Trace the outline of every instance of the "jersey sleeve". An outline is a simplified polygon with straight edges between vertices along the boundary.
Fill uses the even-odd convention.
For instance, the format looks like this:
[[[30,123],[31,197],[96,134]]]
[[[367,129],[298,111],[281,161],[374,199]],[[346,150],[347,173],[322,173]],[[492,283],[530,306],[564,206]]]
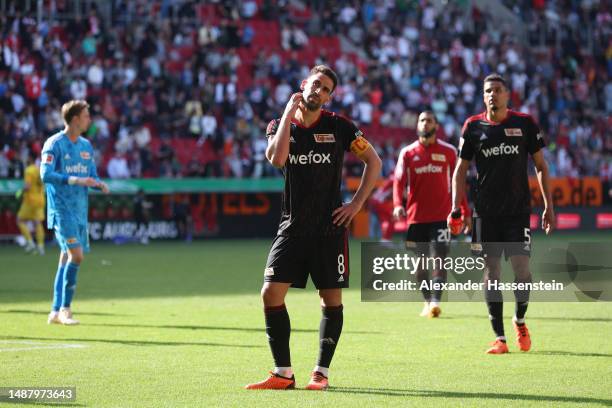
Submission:
[[[41,178],[44,183],[59,184],[68,184],[69,175],[61,173],[61,167],[59,162],[60,158],[60,152],[57,143],[46,144],[43,146],[42,157],[40,168],[40,172]]]
[[[365,138],[362,131],[351,121],[342,117],[339,117],[341,132],[340,132],[343,144],[344,151],[350,151],[361,158],[370,145],[368,141]]]
[[[407,167],[407,162],[406,157],[407,153],[405,150],[401,150],[395,170],[394,174],[393,193],[393,203],[394,207],[401,206],[403,205],[403,194],[406,188],[408,181],[409,174],[409,170]]]
[[[269,138],[275,135],[278,129],[280,121],[279,119],[272,119],[267,126],[266,131],[266,137]]]
[[[474,147],[469,137],[469,124],[470,122],[468,118],[464,124],[461,133],[459,144],[459,158],[470,161],[474,158]]]
[[[533,118],[529,116],[528,121],[526,128],[526,143],[528,152],[532,155],[534,154],[544,147],[545,147],[545,143],[539,127]]]

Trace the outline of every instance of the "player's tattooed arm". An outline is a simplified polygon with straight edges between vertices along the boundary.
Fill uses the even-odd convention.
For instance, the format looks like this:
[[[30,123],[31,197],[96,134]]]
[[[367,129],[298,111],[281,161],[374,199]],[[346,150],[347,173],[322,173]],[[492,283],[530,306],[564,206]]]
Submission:
[[[302,93],[298,92],[293,94],[287,104],[275,134],[269,137],[268,142],[268,146],[266,150],[266,156],[272,165],[278,168],[280,168],[284,166],[289,154],[290,132],[290,128],[291,120],[300,106],[301,101],[303,100]]]
[[[544,158],[543,152],[542,148],[532,155],[536,170],[537,177],[544,204],[544,210],[542,216],[542,229],[545,230],[546,234],[550,234],[556,227],[556,221],[550,187],[549,172],[548,166]]]
[[[353,218],[360,210],[363,206],[366,200],[370,195],[381,173],[382,161],[372,146],[368,144],[368,148],[358,156],[365,162],[364,172],[362,176],[361,182],[352,200],[338,208],[332,213],[333,221],[335,225],[348,227]]]

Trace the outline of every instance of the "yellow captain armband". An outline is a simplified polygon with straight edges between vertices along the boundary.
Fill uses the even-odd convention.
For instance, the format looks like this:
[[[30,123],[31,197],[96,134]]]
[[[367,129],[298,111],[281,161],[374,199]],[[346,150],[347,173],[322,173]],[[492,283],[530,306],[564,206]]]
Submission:
[[[350,149],[355,155],[361,158],[368,149],[370,146],[369,142],[362,136],[358,136],[356,139],[351,142]]]

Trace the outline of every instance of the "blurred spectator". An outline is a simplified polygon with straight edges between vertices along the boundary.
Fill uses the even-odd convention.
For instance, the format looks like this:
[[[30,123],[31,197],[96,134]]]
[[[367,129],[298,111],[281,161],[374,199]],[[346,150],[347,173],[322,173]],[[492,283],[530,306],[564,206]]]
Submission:
[[[239,2],[217,1],[202,9],[196,1],[164,0],[158,10],[138,0],[110,2],[111,13],[98,13],[92,2],[82,3],[83,21],[50,12],[50,2],[42,2],[44,18],[36,21],[36,2],[22,2],[20,13],[0,1],[0,76],[0,178],[13,177],[20,173],[23,147],[33,149],[64,125],[59,113],[62,102],[70,98],[87,98],[92,106],[92,127],[85,136],[95,139],[103,164],[113,159],[114,151],[125,154],[130,175],[177,177],[184,175],[255,177],[275,176],[280,173],[266,163],[262,123],[280,115],[287,101],[315,61],[328,61],[342,77],[329,109],[355,118],[372,142],[391,163],[401,144],[411,141],[418,112],[429,107],[437,113],[447,140],[456,143],[465,118],[484,110],[481,94],[482,78],[490,72],[500,72],[512,86],[511,108],[534,115],[549,143],[546,152],[554,176],[608,175],[611,164],[612,61],[611,14],[606,1],[535,2],[523,0],[501,2],[517,17],[517,28],[511,33],[467,2],[448,2],[443,9],[428,1],[331,1],[309,0],[297,3],[247,0]],[[173,154],[180,150],[193,151],[191,156]]]
[[[114,156],[108,161],[107,168],[107,173],[110,178],[115,179],[121,179],[130,178],[130,173],[127,160],[123,154],[117,151]]]

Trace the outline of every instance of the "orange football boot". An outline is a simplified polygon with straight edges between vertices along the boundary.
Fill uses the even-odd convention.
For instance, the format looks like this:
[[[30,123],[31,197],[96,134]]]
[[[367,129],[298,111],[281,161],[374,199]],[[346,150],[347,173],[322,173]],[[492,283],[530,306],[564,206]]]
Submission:
[[[244,389],[252,389],[250,390],[259,389],[281,390],[294,389],[295,387],[295,375],[290,378],[284,377],[271,371],[270,370],[270,376],[266,380],[256,383],[246,385]]]
[[[488,354],[500,354],[509,353],[509,350],[507,344],[501,340],[498,339],[493,342],[489,344],[493,347],[491,347],[485,352]]]
[[[307,390],[326,390],[328,387],[328,378],[326,377],[321,373],[317,371],[316,372],[312,372],[310,381],[306,387]]]
[[[530,350],[531,346],[531,341],[529,332],[527,327],[525,324],[519,325],[513,319],[513,326],[517,336],[516,338],[518,347],[519,346],[520,350],[525,352]]]

